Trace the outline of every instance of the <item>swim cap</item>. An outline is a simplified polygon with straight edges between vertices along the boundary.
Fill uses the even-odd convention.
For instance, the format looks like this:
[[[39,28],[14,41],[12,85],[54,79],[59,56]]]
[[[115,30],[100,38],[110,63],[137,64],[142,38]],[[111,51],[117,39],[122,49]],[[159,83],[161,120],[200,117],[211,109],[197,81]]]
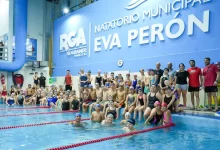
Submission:
[[[134,91],[134,87],[132,86],[131,85],[129,89],[133,89]]]
[[[89,87],[93,87],[92,83],[91,85],[90,83]]]
[[[81,114],[80,113],[76,113],[75,116],[76,117],[81,117]]]
[[[90,69],[88,72],[89,73],[91,73]]]
[[[163,107],[167,107],[167,105],[164,101],[164,104],[163,102],[161,106]]]
[[[142,88],[138,88],[138,91],[142,91]]]
[[[132,123],[131,124],[135,125],[135,120],[134,119],[130,119],[126,122]]]
[[[107,117],[109,117],[113,118],[115,117],[111,114],[108,114]]]
[[[130,112],[126,112],[125,115],[126,116],[131,116]]]
[[[101,107],[101,105],[100,104],[96,104],[96,107]]]
[[[160,102],[158,101],[157,100],[154,104],[154,106],[158,106],[159,105],[160,107]]]

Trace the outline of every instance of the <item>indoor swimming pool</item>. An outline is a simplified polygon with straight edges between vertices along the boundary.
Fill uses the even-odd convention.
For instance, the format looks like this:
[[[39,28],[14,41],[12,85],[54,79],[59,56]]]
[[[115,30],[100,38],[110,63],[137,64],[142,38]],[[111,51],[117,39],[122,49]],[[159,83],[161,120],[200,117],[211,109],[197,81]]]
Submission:
[[[123,134],[124,132],[120,123],[120,119],[115,121],[116,125],[113,127],[102,127],[97,123],[93,123],[89,120],[86,120],[87,124],[85,129],[73,127],[68,121],[70,121],[74,119],[74,112],[50,114],[50,112],[54,112],[55,110],[48,108],[15,109],[11,109],[4,105],[0,105],[0,136],[1,134],[0,143],[0,150],[31,150],[29,149],[43,150],[53,148],[58,148],[64,146],[98,139]],[[163,150],[180,149],[189,150],[193,149],[202,150],[208,149],[215,150],[219,150],[220,136],[220,118],[214,117],[209,117],[186,115],[173,115],[173,119],[176,125],[176,126],[143,133],[131,136],[109,140],[92,144],[84,145],[74,148],[69,149],[77,149],[84,150],[88,149],[93,150],[102,149],[111,150],[109,149],[120,150],[148,149],[152,150],[163,149]],[[141,130],[149,128],[153,126],[144,126],[142,122],[137,122],[136,129]],[[50,122],[59,122],[61,121],[67,121],[68,122],[57,124],[57,123],[38,126],[33,126],[36,124]],[[34,125],[30,127],[24,127],[4,129],[2,127],[27,125],[32,124]],[[83,119],[91,117],[87,113],[82,115]],[[18,116],[3,116],[6,114],[15,114]],[[40,112],[45,113],[45,114],[35,114]],[[24,115],[26,114],[32,114],[34,115]]]

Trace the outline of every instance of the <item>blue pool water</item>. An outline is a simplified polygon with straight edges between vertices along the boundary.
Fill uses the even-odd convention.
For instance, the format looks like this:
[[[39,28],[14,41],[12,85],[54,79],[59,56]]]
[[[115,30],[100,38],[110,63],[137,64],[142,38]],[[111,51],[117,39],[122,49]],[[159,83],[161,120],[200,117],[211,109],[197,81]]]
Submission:
[[[177,126],[167,129],[162,129],[137,135],[132,137],[128,137],[106,141],[80,147],[73,149],[80,150],[97,150],[101,149],[110,150],[137,150],[141,149],[154,150],[162,149],[165,150],[174,150],[178,149],[191,150],[220,150],[220,119],[216,119],[186,115],[187,116],[179,115],[174,115],[173,119]],[[43,150],[49,148],[57,147],[70,144],[101,138],[116,135],[123,133],[120,125],[114,126],[116,127],[100,128],[100,124],[93,124],[89,121],[85,121],[88,123],[86,129],[77,129],[68,124],[56,124],[23,128],[4,130],[0,130],[0,150]],[[74,119],[74,113],[64,113],[60,114],[27,116],[20,116],[4,117],[0,118],[0,127],[28,124],[68,120]],[[17,114],[30,113],[55,111],[50,109],[34,109],[32,110],[13,110],[13,113]],[[135,127],[139,130],[149,128],[152,126],[143,126],[143,121]],[[4,111],[4,114],[11,113],[10,111],[0,110],[0,116]],[[89,114],[82,114],[83,118],[90,118]],[[119,125],[119,120],[115,122]],[[0,108],[4,108],[1,105]]]

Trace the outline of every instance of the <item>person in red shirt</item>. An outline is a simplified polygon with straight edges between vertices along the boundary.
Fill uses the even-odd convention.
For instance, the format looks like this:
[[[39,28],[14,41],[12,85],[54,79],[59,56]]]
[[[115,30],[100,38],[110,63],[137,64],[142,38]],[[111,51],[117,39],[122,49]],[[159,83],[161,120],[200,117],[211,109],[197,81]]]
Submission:
[[[212,64],[210,64],[210,57],[209,59],[208,57],[204,59],[205,65],[206,66],[203,70],[204,82],[205,93],[206,91],[208,98],[208,110],[211,110],[211,106],[212,96],[213,96],[215,104],[215,108],[214,111],[218,111],[218,105],[217,94],[218,90],[217,86],[219,78],[219,74],[220,76],[218,69],[216,65]]]
[[[64,82],[65,86],[65,90],[68,91],[68,90],[71,91],[72,89],[72,77],[70,73],[70,70],[67,70],[67,75],[65,77],[65,81]]]
[[[199,96],[199,92],[202,81],[202,74],[201,69],[195,66],[195,60],[190,60],[189,63],[191,67],[187,70],[189,73],[189,83],[188,92],[192,93],[191,94],[191,100],[193,107],[193,109],[195,109],[194,98],[194,94],[196,98],[196,109],[197,111],[200,110],[199,107],[200,100]]]

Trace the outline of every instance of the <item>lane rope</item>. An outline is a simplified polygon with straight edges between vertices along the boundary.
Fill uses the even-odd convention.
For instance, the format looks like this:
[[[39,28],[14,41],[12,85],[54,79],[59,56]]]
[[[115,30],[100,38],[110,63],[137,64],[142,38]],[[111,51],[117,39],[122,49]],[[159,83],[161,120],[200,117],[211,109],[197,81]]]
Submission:
[[[162,126],[155,127],[147,129],[135,131],[133,132],[121,134],[114,136],[107,137],[94,140],[86,141],[87,142],[82,142],[74,144],[72,144],[68,145],[55,148],[50,148],[46,150],[61,150],[73,148],[82,146],[86,145],[100,142],[108,140],[112,140],[113,139],[125,137],[134,135],[138,134],[152,131],[156,130],[170,127],[175,126],[175,124],[173,123],[171,124],[169,124]]]
[[[0,115],[0,117],[4,117],[17,116],[30,116],[35,115],[48,114],[52,114],[67,113],[74,112],[78,112],[78,110],[68,110],[70,111],[66,111],[52,112],[45,112],[33,113],[19,114],[12,114]]]
[[[41,109],[39,108],[43,109],[48,108],[52,108],[49,106],[37,106],[39,107],[34,107],[20,108],[0,108],[0,110],[20,110],[33,109]]]
[[[64,120],[64,121],[50,122],[40,123],[36,124],[32,124],[22,125],[14,126],[0,127],[0,130],[4,130],[18,128],[31,127],[36,126],[40,126],[54,124],[58,124],[70,122],[75,121],[73,120]],[[80,121],[90,120],[92,118],[85,118]]]

